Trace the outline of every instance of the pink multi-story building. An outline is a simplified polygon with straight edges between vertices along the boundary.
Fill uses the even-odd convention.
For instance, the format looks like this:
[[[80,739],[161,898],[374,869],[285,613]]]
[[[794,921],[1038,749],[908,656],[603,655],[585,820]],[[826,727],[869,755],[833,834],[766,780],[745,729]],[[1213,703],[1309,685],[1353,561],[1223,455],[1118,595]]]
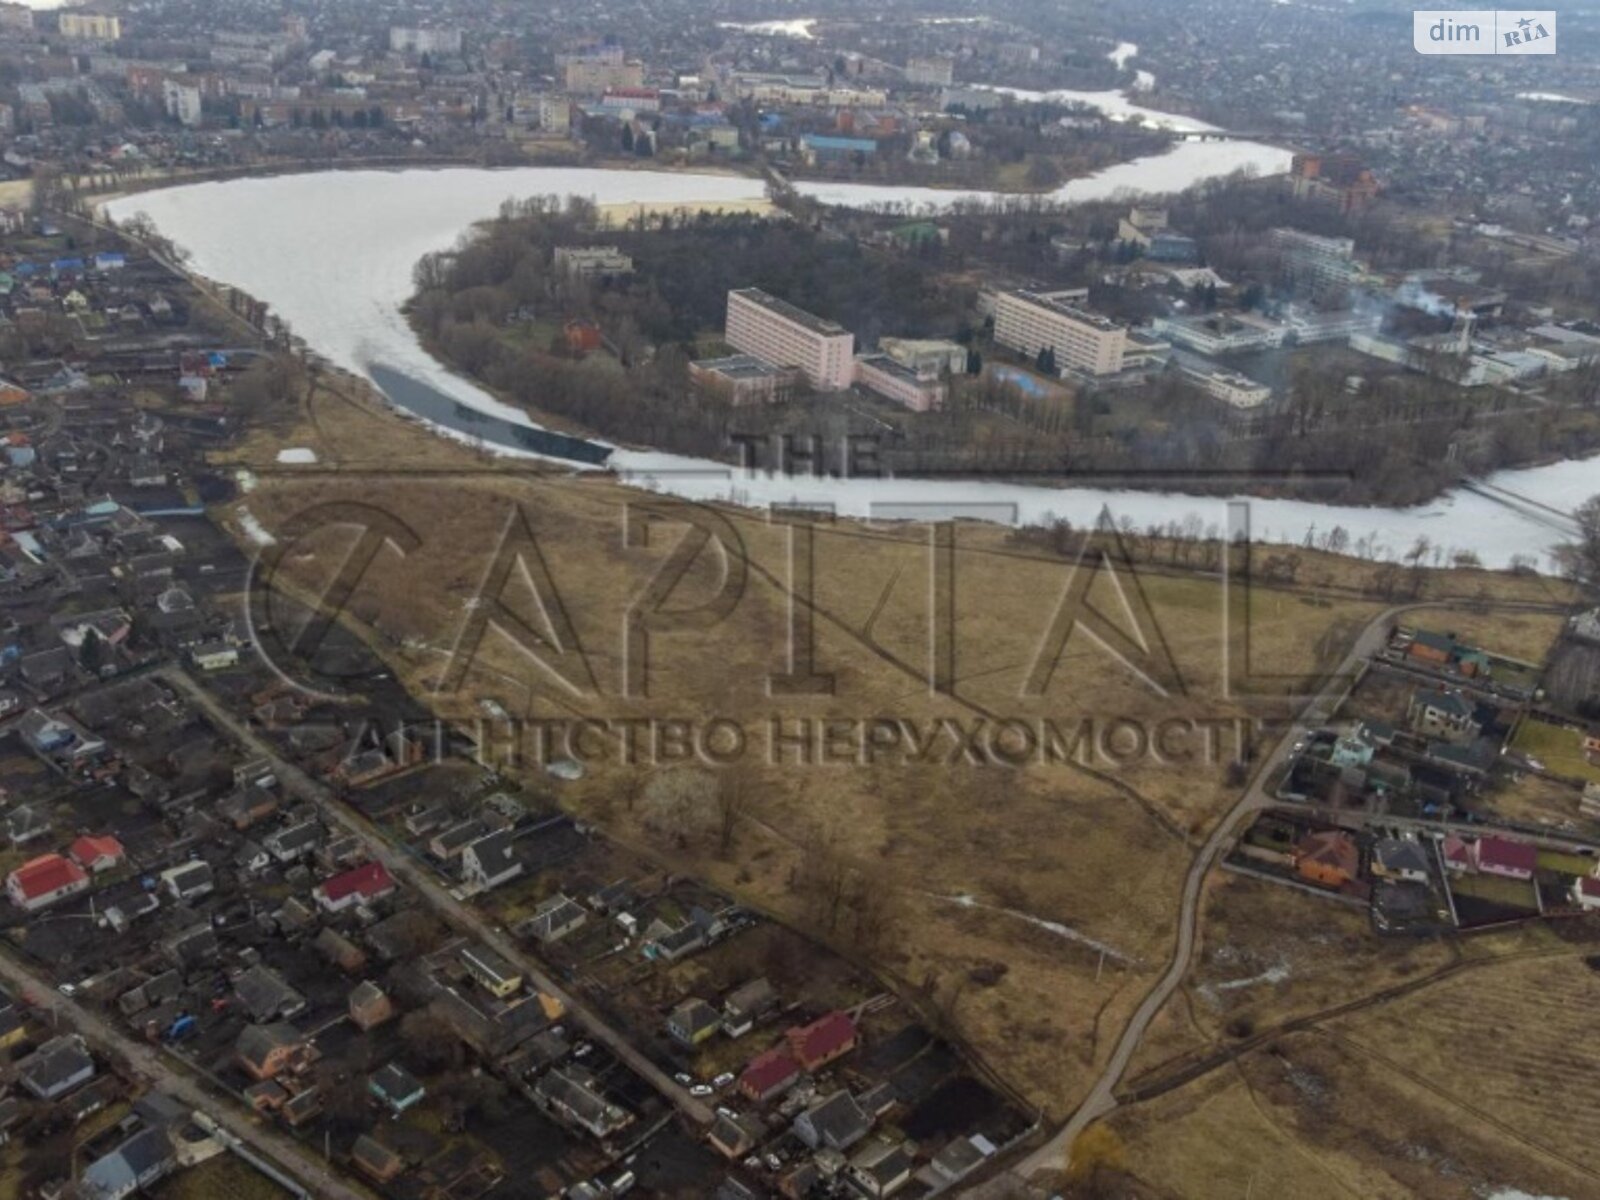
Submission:
[[[775,365],[798,368],[817,391],[844,391],[851,386],[854,375],[854,336],[841,325],[812,315],[757,288],[743,288],[729,292],[725,336],[730,347]]]

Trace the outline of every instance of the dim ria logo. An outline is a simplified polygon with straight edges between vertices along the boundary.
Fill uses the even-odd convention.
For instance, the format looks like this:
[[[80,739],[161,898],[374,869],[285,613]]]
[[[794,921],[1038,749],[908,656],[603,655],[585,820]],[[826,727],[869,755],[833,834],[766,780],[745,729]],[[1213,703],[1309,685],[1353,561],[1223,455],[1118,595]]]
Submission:
[[[1552,10],[1423,10],[1414,12],[1414,46],[1418,53],[1434,55],[1554,54],[1556,50],[1556,12]]]

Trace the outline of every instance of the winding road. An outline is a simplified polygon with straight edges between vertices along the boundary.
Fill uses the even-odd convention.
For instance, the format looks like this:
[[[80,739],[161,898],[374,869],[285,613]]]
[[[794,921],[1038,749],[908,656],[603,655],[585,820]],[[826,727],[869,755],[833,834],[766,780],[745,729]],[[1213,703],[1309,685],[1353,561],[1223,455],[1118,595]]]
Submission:
[[[1115,1093],[1152,1020],[1180,986],[1190,966],[1199,941],[1198,920],[1200,894],[1206,877],[1221,858],[1241,823],[1275,802],[1266,787],[1290,758],[1298,739],[1332,719],[1355,685],[1366,662],[1385,646],[1391,625],[1399,615],[1409,611],[1452,607],[1438,601],[1421,601],[1386,608],[1364,625],[1347,654],[1319,691],[1311,697],[1272,751],[1262,760],[1240,799],[1216,825],[1194,858],[1184,880],[1173,956],[1165,972],[1135,1010],[1098,1079],[1064,1127],[1012,1169],[1005,1185],[1013,1187],[1037,1175],[1058,1173],[1066,1168],[1074,1142],[1087,1127],[1119,1107]],[[1566,612],[1560,605],[1519,602],[1494,606],[1497,611]],[[969,1194],[983,1196],[988,1192],[981,1184]]]

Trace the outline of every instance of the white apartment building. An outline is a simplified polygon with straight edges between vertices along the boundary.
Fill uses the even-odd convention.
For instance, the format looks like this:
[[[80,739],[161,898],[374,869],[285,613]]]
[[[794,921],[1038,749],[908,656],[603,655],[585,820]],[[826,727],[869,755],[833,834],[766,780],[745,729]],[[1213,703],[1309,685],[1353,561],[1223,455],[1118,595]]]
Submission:
[[[854,374],[854,336],[839,324],[812,315],[755,287],[729,291],[725,338],[732,348],[777,366],[799,368],[812,387],[820,391],[841,391],[850,388]]]
[[[168,115],[187,127],[197,127],[203,122],[202,97],[199,88],[170,78],[163,81],[163,96],[164,108]]]
[[[910,57],[905,68],[905,78],[908,84],[924,86],[949,86],[953,80],[954,59],[944,56]]]
[[[1314,291],[1349,287],[1361,278],[1363,267],[1354,257],[1354,243],[1352,239],[1319,236],[1290,228],[1281,227],[1271,230],[1270,243],[1283,254],[1285,266],[1298,278],[1305,280]]]
[[[400,53],[439,55],[455,55],[460,53],[462,48],[462,32],[460,28],[436,28],[395,26],[390,29],[390,50]]]
[[[1080,308],[1056,296],[1028,291],[1009,291],[997,295],[994,313],[994,337],[997,343],[1033,358],[1046,346],[1052,348],[1058,370],[1069,369],[1093,375],[1115,374],[1123,370],[1128,330],[1114,322]]]

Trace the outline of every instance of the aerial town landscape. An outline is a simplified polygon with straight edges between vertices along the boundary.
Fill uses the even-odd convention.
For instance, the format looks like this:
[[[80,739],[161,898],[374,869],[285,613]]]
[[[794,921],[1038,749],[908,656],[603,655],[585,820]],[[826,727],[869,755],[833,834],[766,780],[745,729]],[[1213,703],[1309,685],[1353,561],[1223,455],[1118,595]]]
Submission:
[[[477,1200],[1397,1198],[1600,1199],[1600,189],[1600,9],[1421,15],[1387,0],[1131,0],[1126,4],[796,0],[0,0],[0,1200]]]

